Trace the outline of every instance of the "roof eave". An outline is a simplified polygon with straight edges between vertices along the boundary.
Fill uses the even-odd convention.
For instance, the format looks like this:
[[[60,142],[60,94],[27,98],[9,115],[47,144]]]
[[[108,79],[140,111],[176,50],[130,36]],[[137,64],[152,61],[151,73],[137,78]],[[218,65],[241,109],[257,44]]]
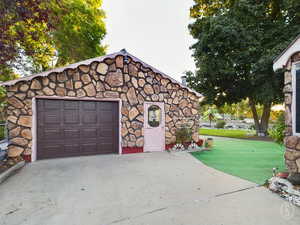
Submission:
[[[277,57],[276,58],[273,62],[273,70],[276,71],[285,67],[287,64],[292,55],[293,55],[298,52],[300,52],[300,36],[299,34],[295,40],[294,38],[294,41],[290,43],[288,47]]]
[[[88,65],[96,61],[100,62],[103,61],[108,58],[114,58],[119,55],[131,57],[134,61],[140,62],[144,67],[146,67],[150,68],[153,72],[161,74],[164,77],[170,80],[174,83],[180,84],[179,85],[183,88],[184,88],[193,93],[199,98],[203,97],[203,95],[184,85],[168,75],[162,72],[148,64],[144,62],[138,58],[132,55],[124,50],[121,50],[121,51],[106,55],[82,61],[62,67],[60,67],[47,71],[35,74],[30,76],[18,78],[18,79],[8,81],[0,83],[0,86],[10,86],[14,85],[18,82],[31,80],[37,77],[43,77],[47,76],[52,73],[59,73],[64,71],[68,69],[74,69],[81,65]]]

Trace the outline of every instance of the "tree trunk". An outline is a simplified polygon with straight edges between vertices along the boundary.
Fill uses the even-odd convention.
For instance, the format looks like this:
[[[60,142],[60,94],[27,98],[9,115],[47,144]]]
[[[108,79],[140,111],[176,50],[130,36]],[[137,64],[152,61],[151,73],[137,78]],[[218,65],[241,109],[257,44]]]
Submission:
[[[254,101],[251,99],[249,99],[249,103],[253,117],[255,125],[256,133],[257,136],[259,134],[261,129],[260,128],[260,124],[258,115]]]
[[[264,103],[263,114],[262,112],[261,123],[260,121],[261,125],[261,129],[264,134],[267,135],[268,128],[270,115],[271,109],[271,103],[266,103],[265,105]]]
[[[259,118],[256,108],[256,106],[255,102],[251,99],[249,99],[249,103],[252,113],[255,125],[256,130],[256,134],[259,136],[266,136],[267,134],[271,109],[271,103],[265,103],[263,108],[263,112],[261,118]]]

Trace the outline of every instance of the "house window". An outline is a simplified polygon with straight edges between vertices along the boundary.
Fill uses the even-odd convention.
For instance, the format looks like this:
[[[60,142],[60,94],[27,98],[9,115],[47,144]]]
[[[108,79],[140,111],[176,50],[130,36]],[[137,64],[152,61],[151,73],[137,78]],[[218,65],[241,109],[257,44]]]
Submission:
[[[296,63],[298,64],[295,64],[294,77],[294,106],[293,121],[294,131],[296,134],[300,134],[300,63]]]
[[[159,106],[155,105],[151,105],[148,109],[148,124],[152,127],[158,127],[160,123],[161,119],[161,110]]]

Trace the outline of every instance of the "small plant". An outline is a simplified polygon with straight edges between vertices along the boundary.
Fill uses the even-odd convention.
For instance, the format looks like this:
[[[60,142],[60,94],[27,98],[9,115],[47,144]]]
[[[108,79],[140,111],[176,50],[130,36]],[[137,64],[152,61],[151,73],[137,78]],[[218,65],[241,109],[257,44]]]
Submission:
[[[216,128],[224,128],[226,124],[227,123],[223,120],[218,120],[216,123]]]
[[[190,129],[186,127],[183,127],[176,130],[176,132],[175,137],[176,135],[176,143],[182,144],[184,143],[191,142],[191,129]]]
[[[283,144],[284,134],[285,127],[285,123],[284,112],[282,112],[278,117],[274,125],[271,129],[268,130],[269,134],[274,141],[280,144]]]

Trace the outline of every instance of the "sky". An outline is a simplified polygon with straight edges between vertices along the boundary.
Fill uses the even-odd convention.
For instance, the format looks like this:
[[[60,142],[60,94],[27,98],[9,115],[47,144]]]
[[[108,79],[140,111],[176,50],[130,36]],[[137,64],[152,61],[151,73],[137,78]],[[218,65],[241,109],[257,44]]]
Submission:
[[[108,45],[107,53],[111,53],[119,51],[124,48],[130,53],[159,70],[179,81],[184,71],[190,70],[195,71],[194,59],[191,57],[192,51],[188,48],[196,41],[190,36],[187,25],[193,21],[189,17],[189,9],[193,4],[193,0],[107,0],[103,0],[103,8],[106,14],[106,24],[107,34],[104,43]]]

